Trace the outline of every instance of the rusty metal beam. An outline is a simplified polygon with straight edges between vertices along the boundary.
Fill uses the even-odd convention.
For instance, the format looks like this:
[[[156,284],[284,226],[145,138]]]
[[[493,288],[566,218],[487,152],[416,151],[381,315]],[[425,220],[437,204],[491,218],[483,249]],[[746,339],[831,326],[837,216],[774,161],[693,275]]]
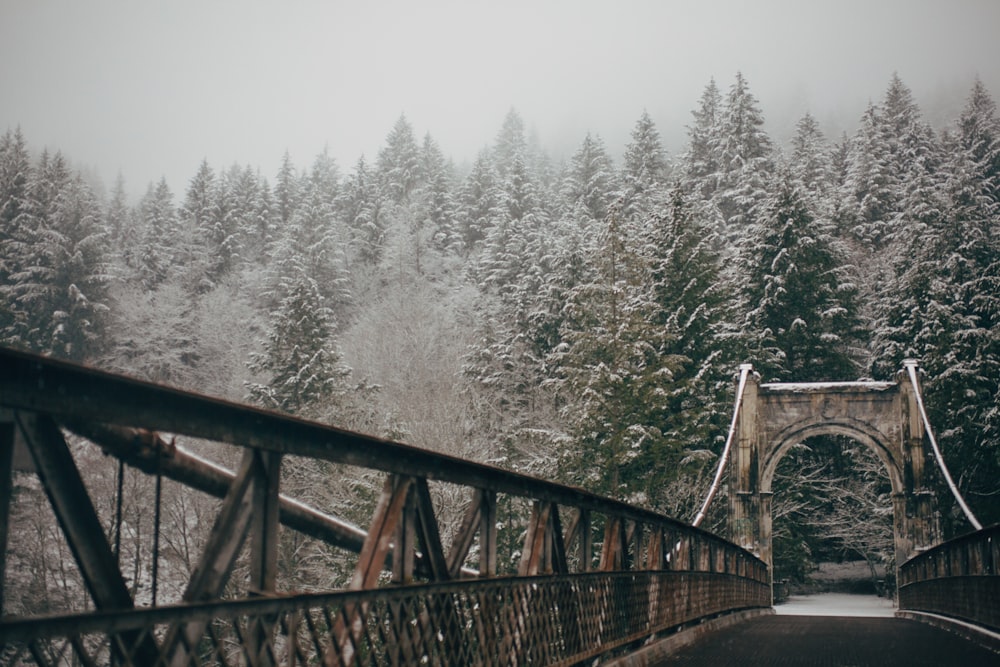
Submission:
[[[451,578],[449,566],[444,554],[440,532],[428,484],[425,479],[419,478],[415,480],[413,501],[416,509],[416,527],[418,541],[432,581],[444,581]]]
[[[358,590],[374,587],[391,548],[413,482],[413,477],[387,476],[370,528],[359,558],[349,589]]]
[[[220,509],[199,561],[183,595],[184,601],[205,601],[219,597],[228,580],[248,533],[253,506],[252,495],[248,492],[253,481],[255,472],[255,451],[246,451],[240,469]]]
[[[661,523],[692,531],[686,524],[666,516],[575,488],[548,482],[495,467],[238,404],[123,377],[64,362],[0,348],[0,405],[52,414],[58,420],[83,420],[144,428],[369,468],[390,473],[448,482],[585,509],[647,523]],[[702,539],[724,541],[713,534],[696,529]]]
[[[230,576],[247,536],[253,507],[251,488],[256,471],[256,452],[246,451],[240,469],[223,502],[202,552],[201,556],[181,599],[186,602],[202,602],[219,598]],[[172,627],[165,641],[170,665],[187,665],[190,650],[205,631],[206,624],[201,620]]]
[[[475,539],[476,533],[480,528],[484,502],[484,491],[473,488],[470,501],[452,544],[452,548],[447,559],[449,578],[457,578],[460,574],[461,569]]]
[[[558,574],[569,574],[569,568],[565,540],[558,506],[553,505],[548,527],[547,532],[547,539],[549,555],[549,564],[551,572]]]
[[[251,545],[251,589],[257,592],[268,593],[275,591],[277,567],[278,541],[278,506],[281,460],[281,454],[256,451],[254,457],[252,492],[252,509],[250,523]]]
[[[525,537],[525,542],[523,546],[518,572],[519,576],[531,576],[539,574],[543,566],[543,558],[545,550],[545,541],[546,533],[552,508],[552,504],[535,501],[532,507],[532,511]]]
[[[226,496],[236,475],[231,471],[188,451],[180,445],[173,446],[156,433],[140,429],[74,421],[65,425],[69,430],[93,442],[106,452],[149,474],[154,474],[157,457],[163,476],[220,499]],[[331,545],[359,553],[367,532],[338,518],[320,512],[288,496],[278,495],[279,521],[290,528]]]

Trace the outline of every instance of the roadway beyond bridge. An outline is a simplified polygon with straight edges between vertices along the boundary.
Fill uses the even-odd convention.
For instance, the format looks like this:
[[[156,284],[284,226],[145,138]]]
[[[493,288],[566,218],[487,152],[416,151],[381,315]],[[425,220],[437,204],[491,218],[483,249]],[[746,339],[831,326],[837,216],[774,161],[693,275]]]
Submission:
[[[646,665],[666,666],[681,665],[693,666],[788,667],[854,667],[904,665],[909,667],[988,666],[1000,664],[1000,656],[945,630],[907,619],[890,618],[766,615],[703,636],[693,643]]]

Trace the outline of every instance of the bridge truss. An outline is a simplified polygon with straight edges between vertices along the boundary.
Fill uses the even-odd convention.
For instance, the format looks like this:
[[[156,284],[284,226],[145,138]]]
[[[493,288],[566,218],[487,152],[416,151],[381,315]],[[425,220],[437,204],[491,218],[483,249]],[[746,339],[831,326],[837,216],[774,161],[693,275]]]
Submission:
[[[15,468],[31,468],[39,480],[85,584],[91,605],[89,612],[41,617],[4,616],[0,622],[0,665],[401,664],[574,664],[630,647],[699,620],[736,610],[771,606],[769,571],[757,557],[718,536],[644,509],[513,472],[282,415],[9,350],[0,350],[0,578],[6,569],[12,495]],[[133,598],[68,441],[68,433],[83,437],[124,463],[223,499],[180,601],[142,606]],[[384,476],[367,532],[281,494],[281,463],[287,455],[350,465]],[[347,589],[310,595],[277,589],[278,532],[282,524],[354,555],[357,563]],[[498,502],[513,497],[526,512],[517,575],[498,572]],[[440,505],[434,502],[435,484],[466,488],[465,515],[450,541],[442,538]],[[183,436],[228,444],[242,451],[239,468],[231,471],[192,454],[170,437]],[[238,557],[249,552],[248,580],[230,581]]]

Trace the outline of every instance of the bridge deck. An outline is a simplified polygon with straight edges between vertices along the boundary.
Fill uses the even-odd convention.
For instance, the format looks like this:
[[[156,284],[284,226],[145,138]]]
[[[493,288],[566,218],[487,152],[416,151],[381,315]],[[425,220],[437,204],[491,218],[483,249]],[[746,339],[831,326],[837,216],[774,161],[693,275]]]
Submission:
[[[988,666],[1000,664],[1000,656],[946,631],[913,621],[893,618],[876,618],[774,615],[761,617],[709,634],[653,664],[660,666],[687,665],[738,665],[742,667],[765,666],[771,667],[864,666],[887,667],[893,665],[940,667],[948,665]]]

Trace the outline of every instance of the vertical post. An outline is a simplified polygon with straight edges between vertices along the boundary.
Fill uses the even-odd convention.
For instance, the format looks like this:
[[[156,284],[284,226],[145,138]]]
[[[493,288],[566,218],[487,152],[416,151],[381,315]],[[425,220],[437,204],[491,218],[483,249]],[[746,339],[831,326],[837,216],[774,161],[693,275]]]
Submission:
[[[3,413],[0,417],[0,617],[3,617],[6,562],[9,530],[10,508],[12,497],[13,459],[14,441],[15,430],[12,416]]]
[[[592,525],[590,511],[582,508],[581,507],[579,520],[580,540],[580,572],[590,572],[593,566],[593,540]]]
[[[482,505],[480,525],[480,575],[487,577],[495,576],[497,571],[497,503],[496,492],[491,490],[482,490]]]
[[[278,544],[278,504],[280,481],[280,469],[282,457],[280,453],[253,450],[252,482],[250,489],[251,503],[250,526],[251,549],[250,580],[249,584],[250,592],[265,595],[273,593],[276,587]],[[251,619],[247,647],[253,663],[263,666],[272,664],[273,653],[271,647],[274,625],[262,618]]]
[[[413,479],[407,477],[406,484],[405,499],[395,533],[392,565],[393,563],[393,583],[412,583],[414,577],[416,544],[416,511],[412,489]],[[397,487],[402,487],[403,479],[397,479],[395,483]]]
[[[251,489],[252,499],[251,526],[251,589],[259,593],[271,593],[275,591],[278,547],[278,505],[281,459],[281,453],[254,450],[253,479]]]

